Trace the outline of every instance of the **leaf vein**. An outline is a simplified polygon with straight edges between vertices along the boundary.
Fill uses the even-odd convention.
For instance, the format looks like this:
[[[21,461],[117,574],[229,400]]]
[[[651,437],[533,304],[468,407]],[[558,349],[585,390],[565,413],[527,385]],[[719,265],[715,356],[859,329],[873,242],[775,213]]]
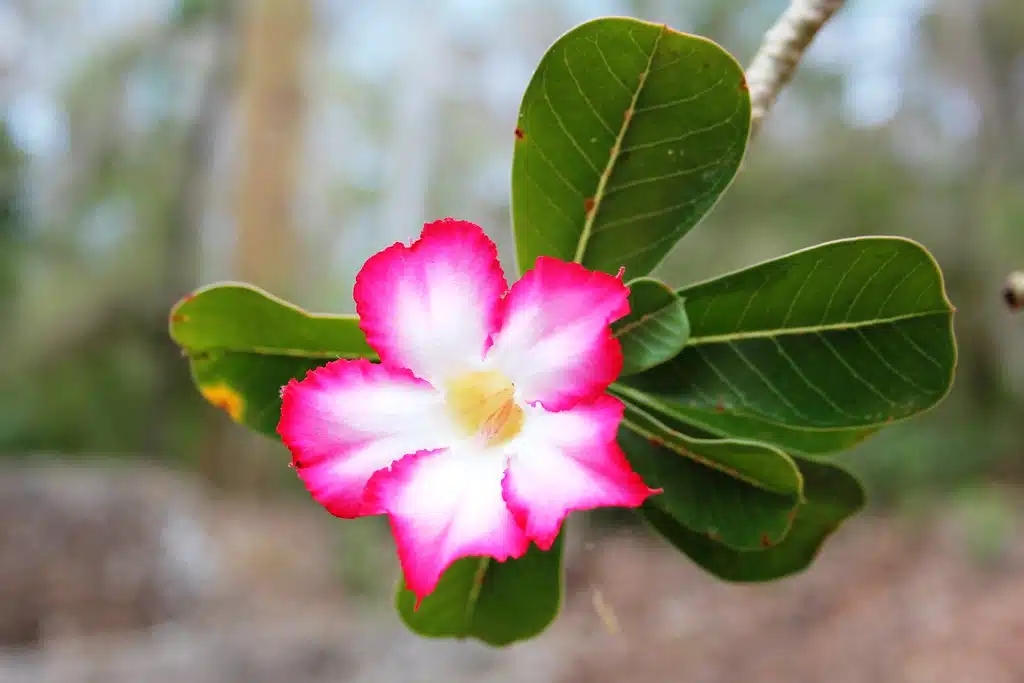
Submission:
[[[832,354],[848,371],[851,375],[873,393],[892,407],[896,406],[897,402],[890,398],[880,391],[877,387],[862,376],[835,348],[828,340],[825,335],[818,333],[818,336]]]
[[[609,133],[614,136],[615,132],[612,127],[608,124],[589,98],[584,91],[570,64],[568,56],[568,51],[563,51],[563,61],[570,77],[575,85],[577,90],[595,118],[605,129]]]
[[[599,169],[585,152],[574,135],[569,131],[560,115],[554,106],[550,98],[547,79],[547,70],[542,74],[541,84],[541,88],[544,100],[548,107],[552,113],[559,128],[591,169],[596,173],[600,173]]]

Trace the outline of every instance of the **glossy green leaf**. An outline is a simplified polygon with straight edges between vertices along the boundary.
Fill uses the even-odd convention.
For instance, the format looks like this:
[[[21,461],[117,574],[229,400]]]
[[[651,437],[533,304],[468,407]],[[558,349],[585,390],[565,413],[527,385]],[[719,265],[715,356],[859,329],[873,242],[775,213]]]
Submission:
[[[630,313],[613,325],[614,336],[621,342],[624,361],[620,376],[636,374],[667,361],[679,353],[685,345],[689,334],[689,324],[683,300],[668,286],[654,278],[640,278],[629,283],[630,293],[629,297]]]
[[[799,507],[791,528],[785,538],[775,547],[754,551],[740,551],[717,542],[680,524],[664,511],[652,504],[646,505],[640,512],[654,530],[710,573],[724,580],[739,582],[758,582],[778,579],[801,571],[811,564],[825,540],[844,521],[862,508],[865,500],[863,489],[855,477],[835,465],[804,459],[797,459],[803,475],[806,502]]]
[[[624,266],[629,277],[645,276],[660,262],[676,242],[706,214],[733,178],[743,156],[750,126],[750,102],[741,66],[726,51],[705,38],[680,33],[663,26],[626,18],[601,18],[582,24],[560,37],[543,57],[523,96],[516,133],[512,179],[512,212],[520,271],[530,268],[539,255],[549,255],[613,274]]]
[[[891,422],[907,418],[934,406],[948,393],[957,356],[952,328],[952,307],[946,297],[940,272],[931,255],[918,244],[901,238],[875,237],[837,241],[805,250],[681,290],[686,299],[692,332],[686,349],[669,362],[623,381],[623,385],[638,391],[636,398],[671,416],[723,436],[764,439],[790,450],[785,430],[758,429],[769,424],[798,430],[847,430],[845,437],[859,438]]]
[[[499,563],[485,558],[466,558],[455,562],[443,575],[436,589],[416,608],[416,596],[400,584],[396,599],[396,606],[403,621],[413,632],[429,637],[474,638],[494,646],[503,646],[538,635],[554,620],[560,608],[562,584],[562,541],[560,536],[550,551],[542,552],[534,546],[523,557]]]
[[[802,479],[796,465],[786,454],[769,446],[752,442],[696,439],[671,430],[651,416],[627,404],[626,414],[618,439],[634,468],[649,486],[664,489],[661,493],[651,498],[650,502],[693,531],[710,536],[729,546],[741,549],[753,549],[777,544],[784,538],[790,526],[795,509],[801,501]]]
[[[354,315],[326,315],[309,313],[256,287],[240,283],[225,283],[208,286],[184,298],[171,310],[171,338],[190,353],[205,351],[238,351],[262,354],[333,359],[341,357],[376,357],[375,351],[369,347]]]
[[[852,448],[877,433],[881,427],[821,430],[797,428],[739,415],[731,415],[728,420],[712,419],[704,421],[705,415],[695,411],[687,412],[685,420],[679,418],[674,412],[677,408],[672,402],[621,384],[612,384],[611,391],[620,397],[629,400],[674,430],[698,438],[728,438],[733,434],[739,434],[745,439],[778,446],[793,454],[813,456],[827,455]]]
[[[182,299],[170,313],[170,335],[190,359],[193,377],[199,389],[210,402],[226,410],[234,420],[274,438],[280,409],[280,388],[292,378],[301,378],[310,370],[337,358],[377,358],[368,345],[355,317],[310,314],[250,285],[230,283],[208,287]]]

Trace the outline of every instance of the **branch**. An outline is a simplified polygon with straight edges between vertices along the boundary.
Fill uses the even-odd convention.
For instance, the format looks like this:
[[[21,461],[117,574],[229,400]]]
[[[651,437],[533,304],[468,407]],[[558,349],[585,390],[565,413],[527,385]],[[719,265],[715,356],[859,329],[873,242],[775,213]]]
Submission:
[[[760,47],[746,72],[752,106],[751,139],[757,134],[762,122],[783,88],[792,78],[803,55],[818,32],[837,10],[841,8],[845,0],[791,0],[790,4],[774,25],[767,31]]]

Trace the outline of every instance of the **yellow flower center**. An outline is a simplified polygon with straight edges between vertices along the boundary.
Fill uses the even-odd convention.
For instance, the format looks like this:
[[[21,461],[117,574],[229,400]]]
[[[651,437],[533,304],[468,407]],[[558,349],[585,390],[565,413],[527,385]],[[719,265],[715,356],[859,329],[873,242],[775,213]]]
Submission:
[[[514,401],[515,388],[512,382],[501,373],[493,371],[478,371],[461,375],[447,384],[446,403],[450,414],[455,423],[468,436],[481,435],[488,446],[496,446],[507,442],[521,431],[525,417],[523,411]]]

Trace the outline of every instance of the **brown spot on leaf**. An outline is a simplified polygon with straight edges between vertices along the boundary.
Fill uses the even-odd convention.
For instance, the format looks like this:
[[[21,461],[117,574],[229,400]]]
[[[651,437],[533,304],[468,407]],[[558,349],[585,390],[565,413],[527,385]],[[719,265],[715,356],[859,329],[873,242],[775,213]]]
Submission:
[[[718,413],[725,413],[725,405],[723,399],[718,399],[713,409]]]
[[[762,534],[761,539],[761,545],[765,548],[769,548],[774,547],[774,543],[767,534]]]
[[[635,110],[631,107],[624,111],[624,121],[628,124],[632,118]]]
[[[721,542],[722,538],[720,534],[715,530],[711,530],[707,532],[708,538],[713,541],[717,542]]]
[[[516,127],[514,133],[517,140],[523,140],[525,137],[525,133],[521,128],[517,127]]]
[[[183,314],[177,313],[173,313],[170,317],[170,323],[183,323],[188,321],[189,317]]]
[[[745,77],[741,76],[741,80],[739,86],[740,91],[745,91],[743,92],[749,91],[749,86],[747,82]]]
[[[660,438],[652,436],[648,438],[649,443],[654,446],[659,447],[664,446],[664,440]]]
[[[589,215],[593,210],[595,205],[595,201],[593,197],[587,197],[584,201],[584,209],[585,213]]]

